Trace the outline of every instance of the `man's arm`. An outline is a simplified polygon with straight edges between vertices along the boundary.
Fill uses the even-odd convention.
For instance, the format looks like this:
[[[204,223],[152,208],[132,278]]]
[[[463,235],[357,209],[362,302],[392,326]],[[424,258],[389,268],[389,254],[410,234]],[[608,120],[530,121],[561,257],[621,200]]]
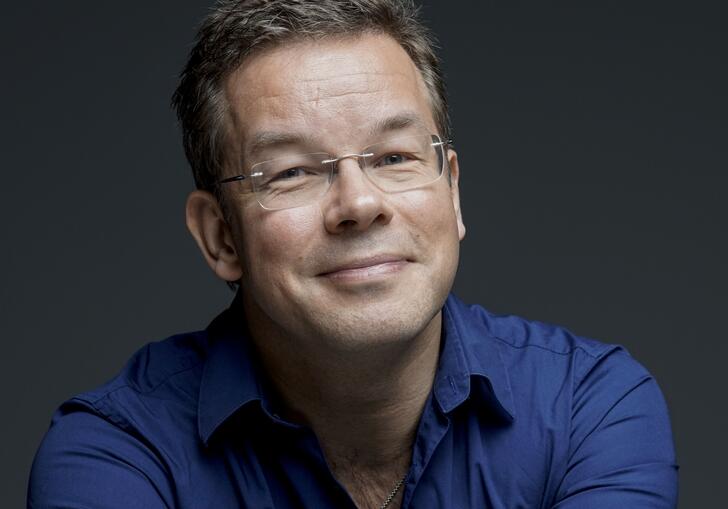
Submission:
[[[575,393],[571,435],[570,460],[552,509],[673,508],[677,506],[677,468],[667,407],[656,381],[623,350],[615,350],[596,362],[580,380]]]
[[[166,477],[164,469],[159,460],[144,444],[112,423],[82,407],[76,407],[69,411],[59,411],[51,428],[44,439],[35,457],[29,484],[28,509],[62,508],[67,509],[148,509],[172,507]]]

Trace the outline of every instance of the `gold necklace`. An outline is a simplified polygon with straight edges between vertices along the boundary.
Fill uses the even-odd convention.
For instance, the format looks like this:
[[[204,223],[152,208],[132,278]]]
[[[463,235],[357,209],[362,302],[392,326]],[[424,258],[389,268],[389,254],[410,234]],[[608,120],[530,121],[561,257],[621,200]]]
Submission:
[[[380,507],[380,509],[386,509],[395,497],[408,476],[406,475],[397,482],[394,488]]]

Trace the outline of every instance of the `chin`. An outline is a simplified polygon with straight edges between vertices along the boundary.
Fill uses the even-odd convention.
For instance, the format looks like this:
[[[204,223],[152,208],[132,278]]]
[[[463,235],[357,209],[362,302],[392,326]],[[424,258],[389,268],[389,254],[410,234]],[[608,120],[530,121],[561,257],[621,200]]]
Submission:
[[[407,300],[400,299],[394,303],[388,300],[360,305],[356,307],[344,306],[329,307],[324,313],[317,313],[311,325],[316,331],[319,338],[327,342],[335,349],[356,350],[367,349],[379,345],[392,345],[403,344],[418,337],[431,323],[440,311],[447,294],[436,297],[431,294],[427,296],[420,293],[420,298],[412,301],[411,294]]]

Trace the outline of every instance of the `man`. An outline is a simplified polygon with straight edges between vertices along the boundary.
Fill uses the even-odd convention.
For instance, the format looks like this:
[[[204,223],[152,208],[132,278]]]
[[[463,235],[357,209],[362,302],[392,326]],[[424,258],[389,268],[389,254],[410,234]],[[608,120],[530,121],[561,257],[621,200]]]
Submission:
[[[204,23],[174,99],[198,189],[187,198],[187,224],[215,275],[239,289],[235,302],[204,331],[177,336],[141,349],[118,377],[99,389],[75,397],[60,408],[35,460],[29,491],[30,507],[331,508],[359,507],[526,508],[674,507],[676,498],[676,468],[666,407],[654,379],[621,349],[573,336],[562,329],[511,317],[497,317],[449,296],[465,231],[459,206],[457,155],[451,145],[442,77],[428,36],[409,2],[400,0],[253,0],[220,2]]]

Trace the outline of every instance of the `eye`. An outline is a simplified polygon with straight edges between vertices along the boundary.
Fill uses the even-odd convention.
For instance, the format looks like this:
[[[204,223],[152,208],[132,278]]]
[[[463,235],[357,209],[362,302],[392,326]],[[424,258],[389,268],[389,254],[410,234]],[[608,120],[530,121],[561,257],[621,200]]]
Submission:
[[[399,153],[393,153],[385,156],[381,158],[377,166],[382,166],[395,165],[402,164],[408,161],[407,156]]]
[[[271,181],[280,180],[289,180],[301,177],[307,173],[305,169],[301,167],[297,167],[284,170],[277,173],[271,178]]]

